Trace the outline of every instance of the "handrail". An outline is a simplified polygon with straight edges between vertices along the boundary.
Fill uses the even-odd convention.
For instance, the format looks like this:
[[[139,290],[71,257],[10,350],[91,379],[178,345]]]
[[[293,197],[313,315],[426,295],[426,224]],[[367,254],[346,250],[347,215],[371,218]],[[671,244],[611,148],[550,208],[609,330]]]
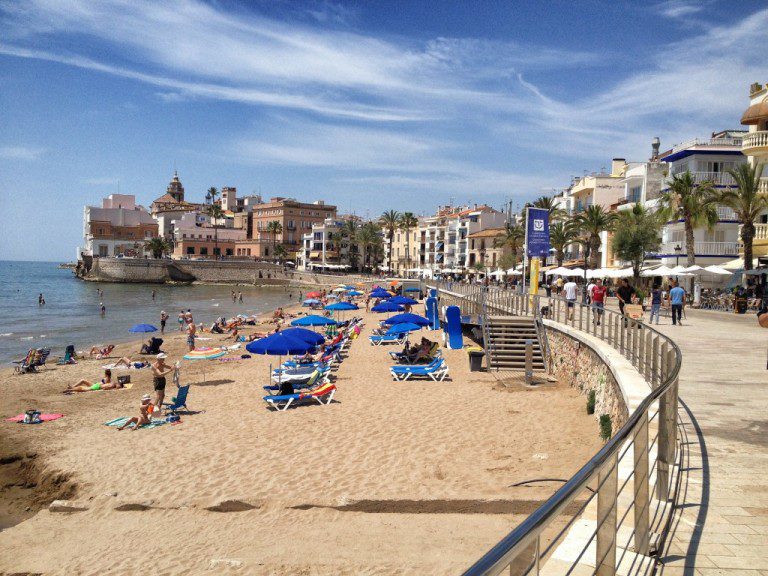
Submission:
[[[632,411],[625,423],[591,459],[545,502],[469,568],[464,576],[494,575],[509,567],[511,574],[538,573],[540,554],[540,537],[544,529],[598,476],[602,484],[613,478],[612,491],[606,498],[613,501],[602,504],[598,493],[598,517],[613,510],[613,526],[604,517],[591,539],[597,538],[597,565],[599,574],[615,574],[616,525],[616,478],[619,462],[623,456],[621,449],[628,441],[634,442],[636,448],[634,477],[636,498],[644,498],[645,518],[636,513],[634,537],[637,552],[647,554],[650,531],[647,513],[648,499],[648,425],[654,419],[648,415],[652,405],[659,400],[658,421],[659,425],[656,490],[659,500],[667,500],[671,491],[669,469],[675,460],[676,436],[677,383],[683,355],[675,342],[647,325],[642,324],[643,336],[638,335],[641,324],[609,309],[603,311],[601,329],[591,319],[596,308],[578,303],[569,309],[563,299],[549,298],[550,316],[560,320],[565,311],[565,324],[570,324],[581,329],[586,314],[586,332],[608,343],[625,355],[644,377],[653,391]],[[511,314],[540,316],[540,297],[489,289],[485,297],[491,300],[488,309],[506,310]],[[432,282],[444,293],[470,301],[474,295],[471,286],[457,284],[453,292]],[[513,563],[527,553],[533,555],[533,563],[526,561],[523,568],[512,569]],[[638,480],[638,468],[645,471],[643,479]],[[637,440],[642,430],[644,441]],[[603,532],[605,525],[613,531]],[[601,541],[604,551],[600,557]],[[527,306],[530,298],[534,305]],[[568,310],[574,311],[570,319]]]

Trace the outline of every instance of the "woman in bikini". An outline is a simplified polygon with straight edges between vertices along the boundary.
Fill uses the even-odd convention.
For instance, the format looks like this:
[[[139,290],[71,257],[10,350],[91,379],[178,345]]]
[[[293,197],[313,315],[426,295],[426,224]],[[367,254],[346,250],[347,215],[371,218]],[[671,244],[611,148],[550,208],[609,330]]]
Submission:
[[[110,369],[105,369],[104,378],[99,382],[92,383],[86,380],[80,380],[77,384],[69,386],[62,392],[66,394],[77,392],[82,392],[123,388],[123,385],[112,381],[112,373]]]

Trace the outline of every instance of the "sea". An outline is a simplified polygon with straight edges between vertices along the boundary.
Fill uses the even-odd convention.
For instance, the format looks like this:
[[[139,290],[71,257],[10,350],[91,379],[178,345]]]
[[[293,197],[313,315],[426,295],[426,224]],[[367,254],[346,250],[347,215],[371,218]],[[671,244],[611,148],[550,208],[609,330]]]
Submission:
[[[97,345],[135,340],[148,335],[131,333],[128,329],[139,323],[151,324],[159,329],[161,310],[170,315],[165,331],[178,330],[177,317],[180,310],[191,309],[196,322],[212,323],[219,316],[231,317],[237,314],[262,314],[298,301],[301,289],[283,287],[265,288],[243,285],[178,285],[87,282],[75,278],[72,269],[60,268],[57,262],[40,262],[0,261],[0,362],[4,364],[21,359],[30,348],[50,348],[52,355],[63,355],[66,346],[73,343],[78,351]],[[243,294],[243,302],[232,302],[232,289]],[[38,296],[43,293],[45,305],[38,305]],[[101,302],[105,307],[105,314],[101,314]]]

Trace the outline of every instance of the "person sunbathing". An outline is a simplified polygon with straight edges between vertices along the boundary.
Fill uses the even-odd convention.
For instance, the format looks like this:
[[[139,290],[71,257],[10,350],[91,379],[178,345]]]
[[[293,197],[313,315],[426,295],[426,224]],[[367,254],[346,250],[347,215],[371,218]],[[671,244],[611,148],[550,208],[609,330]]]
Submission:
[[[77,384],[68,386],[62,393],[68,394],[76,392],[82,392],[123,388],[123,385],[117,382],[112,382],[112,373],[110,369],[106,369],[104,378],[100,382],[92,383],[86,380],[80,380]]]
[[[151,399],[149,395],[144,395],[141,400],[140,409],[140,413],[138,417],[133,417],[126,421],[124,424],[117,428],[119,432],[131,424],[135,424],[134,431],[140,427],[150,423],[150,415]]]
[[[235,327],[230,335],[224,337],[223,340],[224,341],[231,339],[237,342],[239,338],[239,332],[237,328],[238,327]]]
[[[108,345],[108,346],[100,348],[94,345],[89,352],[89,355],[92,359],[95,355],[97,359],[102,359],[106,357],[114,350],[115,346],[113,345]]]
[[[143,368],[150,365],[142,360],[138,361],[133,361],[128,357],[123,357],[113,364],[112,368],[117,368],[121,366],[124,366],[128,368]]]

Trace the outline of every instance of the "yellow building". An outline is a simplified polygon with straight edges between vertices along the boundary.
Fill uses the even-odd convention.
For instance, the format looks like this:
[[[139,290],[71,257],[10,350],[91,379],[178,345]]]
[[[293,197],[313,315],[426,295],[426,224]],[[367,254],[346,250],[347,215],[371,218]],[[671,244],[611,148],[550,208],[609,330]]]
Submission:
[[[741,124],[749,126],[749,131],[742,141],[742,151],[752,165],[764,164],[763,174],[760,185],[761,193],[768,194],[768,84],[764,85],[755,82],[750,88],[750,105],[741,118]],[[764,211],[756,223],[756,233],[753,245],[753,258],[768,256],[768,212]]]
[[[419,268],[420,259],[420,224],[409,230],[408,234],[403,230],[396,230],[392,242],[392,262],[388,264],[392,272],[397,275],[405,275],[407,270]]]

